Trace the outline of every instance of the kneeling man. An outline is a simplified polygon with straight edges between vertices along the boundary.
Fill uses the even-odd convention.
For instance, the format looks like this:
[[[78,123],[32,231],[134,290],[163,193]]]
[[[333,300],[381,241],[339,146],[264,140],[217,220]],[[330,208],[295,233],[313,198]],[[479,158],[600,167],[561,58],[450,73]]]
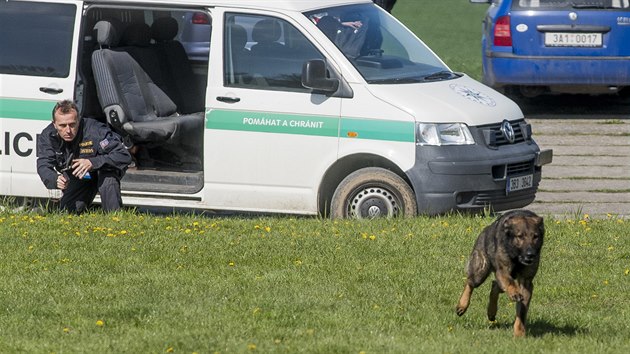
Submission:
[[[77,106],[71,100],[65,100],[57,103],[52,112],[52,123],[45,128],[39,136],[37,142],[37,171],[45,186],[49,189],[61,189],[63,193],[60,203],[61,209],[77,213],[84,212],[93,201],[97,192],[100,193],[103,211],[111,211],[120,209],[122,205],[120,182],[131,160],[131,156],[122,143],[120,136],[110,130],[108,126],[94,119],[83,119],[79,118]]]

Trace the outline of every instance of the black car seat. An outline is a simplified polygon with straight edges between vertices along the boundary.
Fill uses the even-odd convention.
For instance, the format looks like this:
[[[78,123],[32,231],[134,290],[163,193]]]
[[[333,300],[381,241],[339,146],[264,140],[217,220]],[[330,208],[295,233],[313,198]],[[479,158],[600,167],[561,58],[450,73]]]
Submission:
[[[124,51],[111,50],[119,43],[120,31],[107,21],[99,21],[94,27],[97,39],[101,49],[95,50],[92,55],[92,64],[97,90],[97,95],[109,124],[124,137],[127,144],[166,145],[183,148],[194,153],[200,153],[201,142],[204,121],[203,112],[185,115],[178,115],[175,103],[158,87],[130,54]]]
[[[165,91],[177,106],[180,112],[187,113],[199,112],[205,110],[205,90],[195,75],[183,45],[178,41],[174,39],[178,32],[178,23],[173,17],[162,17],[155,19],[151,26],[151,36],[155,42],[153,45],[157,57],[160,63],[162,72],[165,80]]]
[[[279,42],[282,33],[280,24],[275,19],[265,19],[257,22],[252,29],[252,41],[258,42],[251,47],[251,51],[255,56],[274,57],[281,57],[286,54],[286,49],[284,45]]]

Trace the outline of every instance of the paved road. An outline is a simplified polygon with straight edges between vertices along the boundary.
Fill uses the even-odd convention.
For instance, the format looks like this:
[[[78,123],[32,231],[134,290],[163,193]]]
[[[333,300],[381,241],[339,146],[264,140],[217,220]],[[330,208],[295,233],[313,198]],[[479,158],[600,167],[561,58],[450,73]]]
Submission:
[[[553,163],[543,168],[543,178],[536,200],[529,208],[542,215],[573,218],[587,213],[592,217],[602,218],[617,216],[626,218],[630,217],[630,99],[594,98],[586,96],[569,97],[562,96],[558,98],[546,98],[537,104],[530,101],[522,107],[528,120],[533,126],[534,138],[542,148],[550,148],[554,150]]]

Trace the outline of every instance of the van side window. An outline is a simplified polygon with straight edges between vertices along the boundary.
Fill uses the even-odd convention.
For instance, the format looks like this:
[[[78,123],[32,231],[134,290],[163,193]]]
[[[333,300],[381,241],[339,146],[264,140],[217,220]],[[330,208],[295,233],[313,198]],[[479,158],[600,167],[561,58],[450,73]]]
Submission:
[[[271,90],[300,91],[309,92],[301,83],[301,75],[303,63],[311,59],[323,59],[323,56],[302,33],[286,21],[275,17],[228,13],[225,20],[224,37],[225,56],[224,61],[224,86]]]
[[[52,77],[67,77],[69,74],[76,6],[71,4],[62,4],[30,2],[9,2],[1,1],[0,6],[0,73],[7,74]]]

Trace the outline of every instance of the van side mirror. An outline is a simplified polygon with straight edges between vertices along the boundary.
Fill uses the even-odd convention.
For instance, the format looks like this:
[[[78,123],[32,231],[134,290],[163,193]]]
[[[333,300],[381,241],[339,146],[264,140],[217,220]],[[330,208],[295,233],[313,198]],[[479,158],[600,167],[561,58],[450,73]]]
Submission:
[[[333,93],[337,91],[340,84],[340,80],[336,78],[327,78],[327,70],[325,61],[320,59],[308,60],[303,64],[301,80],[303,86],[312,90],[327,93]]]

